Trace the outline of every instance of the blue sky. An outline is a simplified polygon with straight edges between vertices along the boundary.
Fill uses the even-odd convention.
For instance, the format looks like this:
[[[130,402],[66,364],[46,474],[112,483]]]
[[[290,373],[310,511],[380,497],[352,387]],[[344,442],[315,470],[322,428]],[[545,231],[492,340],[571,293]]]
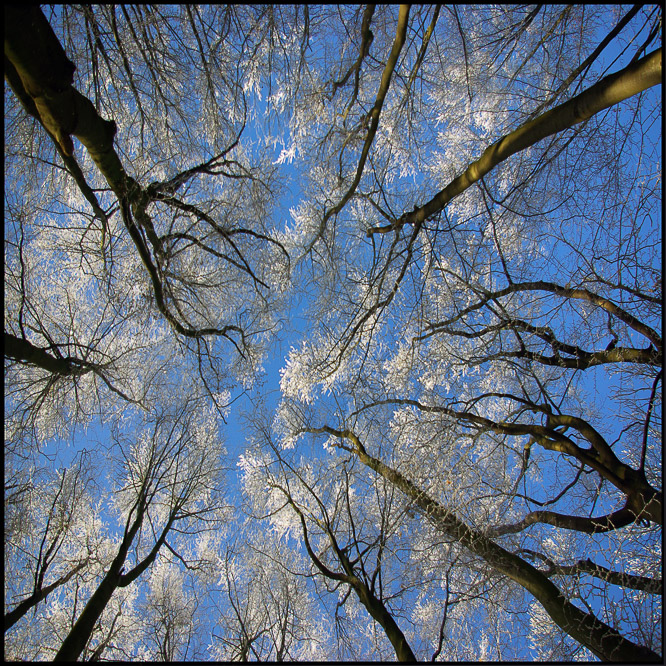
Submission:
[[[226,446],[233,460],[244,450],[246,433],[241,414],[245,411],[252,413],[254,405],[262,398],[270,409],[274,408],[279,400],[279,389],[280,371],[290,348],[308,335],[309,325],[304,313],[308,305],[308,294],[298,292],[293,294],[291,309],[285,315],[285,325],[278,338],[271,346],[264,364],[264,373],[251,389],[233,392],[231,410],[223,431]],[[96,422],[86,429],[78,429],[66,448],[58,447],[56,466],[69,464],[76,451],[95,448],[102,442],[108,441],[109,433],[107,428]],[[289,209],[298,205],[302,196],[299,174],[300,163],[297,157],[284,173],[290,181],[290,186],[276,204],[275,219],[285,222],[290,221]],[[603,396],[607,389],[604,368],[587,371],[585,375],[590,391],[597,396]],[[609,71],[616,71],[620,65],[612,63],[617,54],[610,47],[602,55],[603,62],[609,67]],[[608,557],[599,563],[613,566],[611,549],[600,548],[600,554],[608,553]],[[247,130],[249,138],[260,141],[260,137],[250,125]],[[265,100],[265,91],[262,102],[254,100],[255,110],[261,114]],[[660,138],[661,128],[655,123],[652,127],[653,139]],[[619,434],[609,427],[607,435],[611,441]],[[654,89],[645,94],[661,95],[661,90]],[[525,657],[530,658],[529,648],[525,645]],[[45,452],[50,453],[56,450],[46,446]],[[279,156],[280,146],[275,149],[275,157]],[[598,535],[598,541],[602,543],[605,537]],[[188,168],[191,164],[183,164],[181,168]],[[662,220],[654,220],[654,224],[660,224]],[[484,149],[480,145],[479,154]]]

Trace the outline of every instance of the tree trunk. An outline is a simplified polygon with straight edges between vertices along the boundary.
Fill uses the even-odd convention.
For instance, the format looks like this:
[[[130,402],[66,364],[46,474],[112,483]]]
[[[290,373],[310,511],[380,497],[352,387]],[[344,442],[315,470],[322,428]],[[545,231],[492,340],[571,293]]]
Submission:
[[[386,478],[415,500],[416,504],[446,533],[453,537],[470,550],[481,557],[496,570],[506,575],[526,589],[538,600],[555,623],[574,639],[586,647],[602,660],[630,662],[661,662],[661,657],[650,649],[636,644],[620,635],[617,631],[590,614],[582,611],[564,598],[557,587],[541,572],[528,563],[467,526],[454,515],[418,489],[399,473],[366,454],[358,454],[362,462]]]
[[[122,562],[118,562],[118,556],[110,569],[90,599],[76,622],[63,642],[60,649],[55,656],[54,661],[77,661],[89,640],[95,625],[118,586]]]
[[[359,581],[360,585],[356,589],[360,600],[373,618],[379,623],[395,650],[398,661],[403,662],[416,662],[417,660],[403,633],[391,615],[386,609],[383,603],[373,595],[367,587]]]

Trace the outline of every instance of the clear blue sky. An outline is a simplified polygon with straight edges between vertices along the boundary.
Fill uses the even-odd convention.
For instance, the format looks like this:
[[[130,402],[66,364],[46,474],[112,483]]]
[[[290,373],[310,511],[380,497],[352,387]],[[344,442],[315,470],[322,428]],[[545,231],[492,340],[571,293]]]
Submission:
[[[252,412],[253,406],[260,397],[264,397],[267,407],[274,408],[279,400],[279,389],[280,371],[284,365],[286,356],[290,348],[308,335],[308,321],[303,315],[307,304],[302,293],[295,293],[291,310],[286,315],[285,326],[279,337],[271,347],[264,365],[264,375],[252,388],[244,392],[238,391],[232,395],[233,403],[224,433],[227,448],[232,458],[237,457],[244,449],[246,436],[241,417],[243,411]],[[89,450],[97,448],[100,442],[107,441],[109,434],[107,428],[95,421],[87,430],[77,430],[73,439],[65,449],[58,447],[57,465],[68,465],[75,453],[84,448]],[[286,190],[276,206],[276,219],[289,221],[289,209],[296,206],[301,199],[298,157],[285,172],[290,179],[290,189]],[[605,368],[585,371],[590,391],[602,396],[607,389],[604,378]],[[611,63],[617,54],[610,47],[602,54],[602,61],[609,67],[609,71],[616,71],[621,65]],[[608,552],[609,558],[598,562],[612,567],[612,550],[600,549],[601,554]],[[265,102],[265,93],[263,101],[254,100],[255,110],[260,113]],[[247,131],[250,138],[260,139],[253,127],[249,126]],[[524,657],[529,660],[531,652],[528,646],[524,646]],[[654,139],[660,138],[660,128],[654,125]],[[611,440],[620,433],[609,430],[607,436]],[[652,89],[648,94],[661,94],[661,90]],[[50,453],[56,450],[49,445],[44,452]],[[276,159],[281,149],[277,147],[275,153]],[[183,169],[193,165],[184,162]],[[598,541],[603,542],[603,535],[598,535]],[[642,34],[637,41],[643,39]]]

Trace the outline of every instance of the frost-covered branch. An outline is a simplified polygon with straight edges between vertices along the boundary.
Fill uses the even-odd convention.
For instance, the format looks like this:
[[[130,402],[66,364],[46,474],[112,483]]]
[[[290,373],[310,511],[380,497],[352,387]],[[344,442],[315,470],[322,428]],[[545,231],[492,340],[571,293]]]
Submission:
[[[496,544],[487,537],[463,523],[453,512],[441,505],[399,472],[368,453],[358,437],[351,430],[342,431],[326,426],[304,430],[313,434],[324,433],[349,440],[353,443],[356,454],[361,462],[392,483],[417,504],[429,519],[442,531],[482,558],[498,571],[512,579],[535,596],[555,623],[600,658],[615,661],[619,660],[657,662],[662,659],[658,654],[625,638],[614,629],[590,614],[580,610],[564,597],[556,586],[540,571],[525,561]]]

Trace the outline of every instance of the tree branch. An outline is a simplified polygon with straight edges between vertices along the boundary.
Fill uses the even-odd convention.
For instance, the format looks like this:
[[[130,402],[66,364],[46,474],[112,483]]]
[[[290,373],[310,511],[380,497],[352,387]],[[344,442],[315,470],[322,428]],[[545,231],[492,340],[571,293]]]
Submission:
[[[549,567],[543,573],[549,577],[558,575],[565,576],[585,573],[618,586],[634,589],[657,595],[663,593],[663,580],[658,578],[651,578],[634,574],[629,574],[621,572],[616,572],[594,562],[590,558],[580,560],[574,564],[568,565],[557,564],[541,553],[522,548],[521,552],[543,561]]]
[[[12,611],[5,613],[4,618],[4,631],[6,632],[22,617],[31,609],[47,597],[55,589],[69,581],[74,575],[88,564],[87,559],[77,565],[64,575],[52,583],[36,590],[26,599],[19,603]]]
[[[416,504],[433,523],[440,530],[486,561],[490,566],[513,580],[530,592],[542,605],[554,622],[573,638],[589,649],[600,659],[615,661],[642,661],[660,663],[662,658],[650,649],[639,645],[622,636],[613,628],[597,619],[594,615],[582,611],[564,598],[560,591],[544,574],[528,563],[496,544],[483,534],[470,528],[453,513],[431,498],[426,492],[419,489],[401,473],[368,454],[357,436],[349,430],[343,431],[324,426],[319,428],[307,428],[305,432],[330,434],[351,441],[361,462],[392,483]]]
[[[460,194],[510,156],[527,148],[547,137],[565,130],[588,119],[597,113],[661,82],[662,76],[662,49],[660,48],[620,71],[606,77],[574,98],[522,125],[487,148],[478,160],[470,164],[464,172],[458,176],[428,202],[409,213],[405,213],[395,224],[367,229],[367,235],[389,232],[398,226],[421,223],[443,209],[454,197]]]
[[[316,241],[323,233],[330,218],[341,211],[353,195],[361,179],[366,161],[379,124],[380,115],[384,102],[397,61],[405,41],[409,12],[409,5],[400,5],[398,23],[395,39],[381,78],[380,86],[372,109],[369,114],[370,126],[361,154],[354,179],[351,185],[338,204],[326,212],[322,219],[318,233],[305,252],[307,254],[314,245]]]
[[[46,349],[38,347],[25,340],[5,331],[4,336],[4,352],[5,356],[21,363],[35,365],[56,375],[65,376],[83,375],[91,371],[93,367],[85,361],[74,357],[55,357],[47,353]]]
[[[433,332],[444,329],[469,314],[484,307],[490,302],[511,294],[532,291],[543,291],[555,294],[563,298],[579,299],[593,304],[605,310],[625,323],[631,328],[643,335],[655,345],[656,349],[660,354],[662,347],[662,340],[660,335],[653,329],[608,299],[586,289],[565,287],[546,281],[530,281],[519,283],[513,283],[502,289],[490,291],[477,287],[484,294],[478,301],[447,320],[429,325],[428,328]],[[543,335],[548,335],[548,329],[541,327],[534,327]]]
[[[519,533],[531,525],[538,523],[547,524],[559,528],[592,534],[612,531],[636,522],[636,515],[626,507],[621,509],[606,515],[592,518],[569,515],[548,511],[536,511],[528,513],[522,520],[517,523],[488,528],[484,533],[488,538],[495,538],[509,534]]]

